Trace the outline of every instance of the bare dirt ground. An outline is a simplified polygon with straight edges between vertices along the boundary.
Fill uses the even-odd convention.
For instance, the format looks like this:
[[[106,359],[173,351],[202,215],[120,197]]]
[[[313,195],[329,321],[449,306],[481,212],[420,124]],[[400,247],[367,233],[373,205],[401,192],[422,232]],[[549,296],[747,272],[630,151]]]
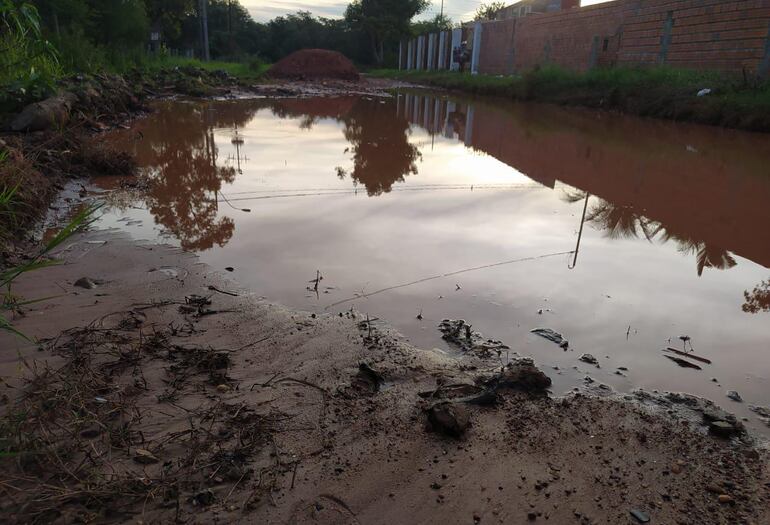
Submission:
[[[522,380],[499,384],[491,399],[477,396],[486,380],[501,376],[497,358],[444,356],[407,345],[383,323],[349,310],[318,317],[265,303],[176,248],[138,243],[117,232],[94,232],[75,237],[59,255],[65,263],[27,276],[15,291],[28,298],[60,295],[29,308],[17,327],[43,341],[35,345],[1,335],[3,437],[0,518],[4,523],[360,523],[622,523],[697,524],[770,523],[770,473],[767,452],[747,437],[728,440],[709,435],[701,424],[668,408],[651,411],[633,403],[577,394],[562,399],[547,395],[526,378],[543,378],[524,362]],[[433,426],[425,411],[435,404]]]

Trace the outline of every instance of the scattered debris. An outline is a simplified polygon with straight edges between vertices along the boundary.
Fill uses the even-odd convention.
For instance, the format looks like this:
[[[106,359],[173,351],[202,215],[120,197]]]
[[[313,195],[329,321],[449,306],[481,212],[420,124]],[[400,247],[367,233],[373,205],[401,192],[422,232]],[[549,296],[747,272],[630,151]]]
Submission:
[[[494,353],[499,357],[503,350],[508,350],[511,348],[500,341],[491,339],[487,339],[480,333],[472,330],[472,325],[468,324],[463,319],[457,320],[443,319],[438,327],[443,335],[443,339],[459,347],[462,351],[475,353],[481,357],[490,357]]]
[[[667,347],[662,351],[667,352],[671,352],[706,364],[712,364],[712,361],[706,358],[695,355],[690,352],[681,351],[671,347]]]

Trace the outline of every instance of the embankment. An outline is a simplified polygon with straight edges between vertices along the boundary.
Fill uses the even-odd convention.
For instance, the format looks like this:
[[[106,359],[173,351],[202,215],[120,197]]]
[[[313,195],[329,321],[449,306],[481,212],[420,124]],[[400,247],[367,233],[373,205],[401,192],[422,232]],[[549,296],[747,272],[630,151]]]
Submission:
[[[595,69],[585,73],[574,72],[548,65],[518,76],[473,75],[444,71],[416,71],[376,70],[368,72],[369,77],[394,79],[471,94],[500,97],[508,99],[549,103],[567,106],[579,106],[620,112],[632,115],[698,123],[753,131],[770,132],[770,82],[762,82],[713,73],[701,73],[664,67]]]

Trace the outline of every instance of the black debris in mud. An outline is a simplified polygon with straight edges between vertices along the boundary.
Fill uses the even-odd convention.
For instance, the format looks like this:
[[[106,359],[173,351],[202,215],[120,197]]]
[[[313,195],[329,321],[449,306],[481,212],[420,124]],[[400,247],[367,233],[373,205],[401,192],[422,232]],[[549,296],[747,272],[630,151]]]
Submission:
[[[534,328],[530,332],[540,336],[558,345],[562,348],[566,350],[569,346],[568,340],[563,337],[563,335],[549,328]]]
[[[464,352],[469,353],[473,353],[480,357],[500,356],[502,352],[511,349],[501,341],[485,338],[481,333],[473,330],[472,325],[461,319],[457,320],[445,319],[438,325],[438,329],[443,333],[442,338],[447,341],[458,347]]]

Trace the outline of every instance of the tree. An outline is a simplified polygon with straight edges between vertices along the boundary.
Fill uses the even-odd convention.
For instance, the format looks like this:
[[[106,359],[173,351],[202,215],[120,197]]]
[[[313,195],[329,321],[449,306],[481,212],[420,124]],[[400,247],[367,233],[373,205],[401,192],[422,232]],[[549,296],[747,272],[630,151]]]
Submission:
[[[440,14],[429,20],[416,22],[411,24],[411,34],[415,36],[428,33],[433,33],[450,30],[453,28],[453,22],[448,16]]]
[[[480,21],[485,20],[494,20],[496,16],[499,11],[506,7],[505,2],[499,1],[494,1],[489,3],[482,3],[477,9],[474,16],[474,20]]]
[[[345,10],[345,19],[351,28],[363,30],[369,37],[374,62],[381,66],[385,60],[385,48],[387,43],[397,43],[400,38],[410,34],[410,22],[413,17],[423,12],[429,5],[429,0],[354,0]]]

